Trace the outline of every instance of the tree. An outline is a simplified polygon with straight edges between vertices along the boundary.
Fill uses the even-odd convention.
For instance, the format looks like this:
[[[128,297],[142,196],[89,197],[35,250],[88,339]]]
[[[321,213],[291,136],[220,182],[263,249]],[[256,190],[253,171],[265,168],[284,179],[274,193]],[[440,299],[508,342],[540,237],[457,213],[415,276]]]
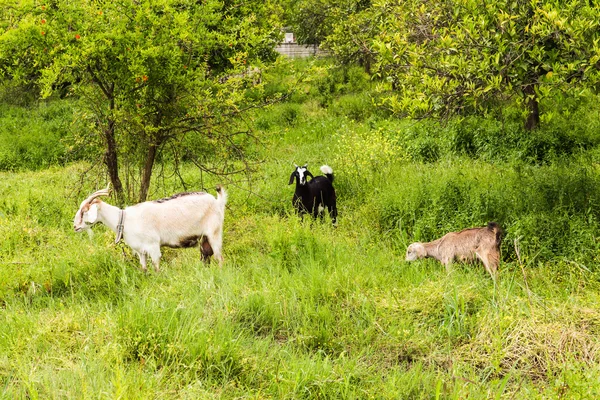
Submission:
[[[377,72],[381,78],[391,82],[393,93],[387,96],[386,103],[395,113],[414,116],[446,116],[468,112],[484,111],[499,101],[514,98],[526,108],[525,128],[529,130],[537,128],[540,121],[539,101],[557,91],[570,91],[593,87],[598,83],[600,62],[600,8],[596,3],[582,0],[559,1],[549,0],[504,0],[483,2],[472,0],[431,2],[427,0],[409,0],[402,2],[383,1],[377,5],[377,13],[381,16],[380,33],[374,40],[374,47],[378,53]]]
[[[297,42],[301,44],[312,45],[320,45],[325,39],[332,29],[332,12],[335,7],[333,2],[329,0],[288,0],[288,4],[286,12],[286,21],[292,28]]]
[[[146,199],[155,161],[167,144],[183,144],[191,134],[213,151],[241,153],[239,134],[228,129],[241,111],[255,105],[257,100],[244,95],[246,89],[255,83],[250,75],[257,69],[248,67],[275,59],[273,49],[280,35],[278,7],[268,1],[167,0],[110,2],[53,0],[44,5],[34,2],[4,1],[1,19],[0,53],[8,56],[0,64],[0,70],[6,79],[37,82],[44,97],[59,91],[81,99],[80,119],[91,129],[82,131],[82,140],[101,149],[110,179],[120,201],[124,197],[119,158],[128,157],[136,161],[140,169],[139,200]],[[186,153],[186,149],[179,149],[176,154]]]
[[[336,22],[331,31],[324,42],[324,46],[330,50],[342,63],[347,64],[357,63],[363,67],[367,73],[371,73],[371,66],[375,58],[375,52],[373,51],[372,40],[378,33],[377,15],[373,13],[370,0],[362,0],[349,2],[343,7],[338,8],[333,14],[333,18]]]
[[[373,24],[371,0],[299,0],[293,3],[290,19],[297,39],[299,43],[320,45],[333,52],[338,59],[344,64],[358,63],[364,66],[366,71],[369,72],[374,53],[371,48],[371,44],[378,28],[377,24]]]

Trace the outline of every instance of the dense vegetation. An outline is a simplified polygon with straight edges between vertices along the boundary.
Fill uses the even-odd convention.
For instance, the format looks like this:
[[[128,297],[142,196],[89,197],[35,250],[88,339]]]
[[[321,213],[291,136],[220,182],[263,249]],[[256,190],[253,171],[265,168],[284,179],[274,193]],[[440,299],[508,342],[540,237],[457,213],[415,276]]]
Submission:
[[[544,123],[539,130],[525,132],[519,107],[506,106],[501,119],[492,115],[463,117],[443,124],[396,119],[379,106],[373,82],[361,67],[334,68],[327,62],[282,63],[264,78],[265,92],[285,92],[295,71],[308,78],[290,91],[286,101],[253,111],[244,122],[261,141],[249,143],[249,154],[260,167],[246,180],[201,174],[193,162],[184,160],[176,175],[167,159],[153,177],[149,198],[159,198],[181,190],[181,180],[212,192],[216,181],[224,182],[230,194],[225,223],[224,266],[202,264],[197,249],[165,250],[161,273],[143,274],[129,248],[115,245],[112,231],[97,225],[93,239],[72,232],[72,218],[83,196],[106,184],[106,174],[84,172],[99,167],[74,137],[73,111],[78,99],[34,101],[4,95],[0,116],[0,333],[0,385],[4,398],[469,398],[592,398],[600,396],[599,226],[600,212],[600,126],[596,96],[588,92],[578,99],[556,96],[544,100]],[[449,231],[482,224],[495,219],[505,229],[499,278],[495,284],[480,266],[455,265],[450,275],[436,261],[403,262],[409,242],[431,240]],[[308,161],[314,172],[325,162],[335,168],[340,226],[297,219],[291,208],[292,187],[286,185],[293,164]]]
[[[70,130],[74,144],[86,146],[88,153],[105,166],[119,203],[134,195],[141,201],[146,199],[155,165],[164,157],[170,157],[175,165],[184,158],[194,158],[197,164],[206,166],[198,144],[207,149],[205,153],[221,155],[222,165],[211,164],[212,169],[228,173],[242,168],[247,130],[238,124],[235,128],[231,124],[242,111],[271,100],[259,95],[246,95],[249,85],[255,93],[261,86],[251,84],[260,79],[260,68],[265,69],[276,58],[274,47],[280,36],[280,7],[268,1],[223,2],[219,0],[195,1],[168,0],[109,2],[56,0],[51,2],[0,0],[0,78],[3,84],[25,86],[43,98],[54,96],[78,99],[72,110],[76,116],[77,128]]]
[[[461,2],[333,0],[244,1],[228,0],[27,1],[0,0],[0,386],[3,398],[490,398],[596,398],[600,396],[600,262],[600,200],[598,83],[600,76],[600,7],[585,0]],[[94,227],[95,237],[74,234],[71,220],[82,198],[110,181],[116,193],[107,202],[129,204],[186,190],[214,191],[214,184],[223,183],[231,196],[225,218],[224,267],[201,263],[198,249],[164,251],[161,273],[142,273],[129,247],[114,244],[114,234],[103,226]],[[500,273],[494,282],[479,265],[454,265],[449,275],[437,261],[404,262],[407,244],[435,239],[448,232],[493,221],[504,227]],[[314,174],[322,163],[334,167],[340,226],[298,218],[291,207],[292,187],[286,185],[294,163],[308,162]],[[300,42],[323,44],[333,59],[294,62],[278,59],[273,49],[286,25],[293,26]]]
[[[358,63],[379,79],[380,102],[397,115],[447,118],[452,115],[466,115],[494,111],[500,114],[506,101],[518,103],[522,120],[527,130],[534,130],[541,124],[540,115],[546,112],[544,100],[565,92],[576,98],[585,88],[597,90],[600,79],[600,4],[584,0],[571,0],[567,2],[548,0],[496,0],[484,3],[476,0],[447,1],[409,0],[402,1],[338,0],[287,0],[295,4],[289,18],[301,41],[309,43],[320,43],[331,51],[339,63],[353,64]]]

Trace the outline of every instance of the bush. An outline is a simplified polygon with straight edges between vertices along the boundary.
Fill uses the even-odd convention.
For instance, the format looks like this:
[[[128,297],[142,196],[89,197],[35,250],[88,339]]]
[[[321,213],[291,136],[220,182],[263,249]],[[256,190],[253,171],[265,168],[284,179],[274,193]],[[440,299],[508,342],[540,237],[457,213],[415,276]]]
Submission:
[[[13,171],[26,169],[37,170],[52,165],[63,164],[73,156],[63,142],[67,134],[72,117],[71,103],[62,101],[51,101],[47,103],[42,103],[26,108],[3,105],[0,120],[0,170]]]
[[[375,109],[370,97],[366,92],[359,95],[344,95],[332,102],[330,109],[334,115],[345,116],[354,121],[363,121],[369,118],[375,113]]]
[[[286,104],[280,108],[279,120],[281,125],[287,126],[291,126],[295,125],[301,113],[301,109],[300,105],[296,104]]]
[[[469,227],[485,225],[489,221],[497,221],[505,231],[504,254],[506,259],[515,261],[514,240],[520,241],[523,254],[531,260],[542,262],[557,259],[568,259],[586,264],[595,262],[599,245],[594,238],[600,236],[600,230],[596,222],[600,219],[600,178],[590,167],[579,160],[546,166],[515,165],[512,169],[498,168],[478,162],[463,160],[459,162],[422,166],[408,165],[395,168],[393,175],[388,175],[389,186],[373,199],[381,232],[396,232],[407,241],[430,241],[438,238],[450,231],[456,231]]]
[[[341,177],[339,182],[343,186],[347,184],[353,186],[347,190],[361,192],[367,188],[363,181],[371,182],[373,177],[385,172],[390,164],[406,159],[405,151],[383,127],[374,132],[357,129],[355,130],[343,123],[338,129],[334,137],[336,147],[335,156],[333,163],[336,167],[336,173]]]
[[[351,93],[359,93],[368,91],[371,85],[371,80],[369,74],[366,73],[362,67],[356,66],[350,66],[346,71],[346,92]]]
[[[446,156],[462,156],[494,162],[520,161],[531,164],[548,164],[559,158],[572,156],[583,150],[588,150],[600,144],[600,125],[591,122],[589,129],[583,125],[588,122],[570,124],[577,126],[568,128],[564,119],[556,118],[553,122],[533,131],[525,131],[520,121],[501,121],[488,117],[470,116],[454,119],[444,124],[428,121],[420,121],[401,134],[410,155],[413,161],[434,162]]]

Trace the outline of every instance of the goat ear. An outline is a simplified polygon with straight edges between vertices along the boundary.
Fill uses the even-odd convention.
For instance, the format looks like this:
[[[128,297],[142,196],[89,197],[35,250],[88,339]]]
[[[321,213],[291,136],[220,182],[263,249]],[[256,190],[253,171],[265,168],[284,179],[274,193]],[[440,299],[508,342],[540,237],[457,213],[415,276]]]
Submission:
[[[290,179],[288,185],[290,185],[294,183],[294,179],[296,175],[296,171],[295,171],[291,174]]]
[[[87,212],[84,213],[84,221],[87,222],[92,223],[92,224],[96,222],[98,214],[98,208],[96,204],[91,204]]]
[[[314,178],[314,177],[307,169],[305,172],[306,175],[312,177],[310,178]]]

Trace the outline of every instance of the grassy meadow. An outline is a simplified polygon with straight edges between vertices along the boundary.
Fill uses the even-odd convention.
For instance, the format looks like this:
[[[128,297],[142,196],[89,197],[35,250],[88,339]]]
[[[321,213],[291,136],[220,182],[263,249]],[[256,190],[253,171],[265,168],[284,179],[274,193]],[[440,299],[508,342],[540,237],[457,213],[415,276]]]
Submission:
[[[94,227],[94,237],[73,232],[72,220],[83,197],[107,183],[102,173],[82,181],[81,175],[91,167],[82,148],[69,141],[73,106],[59,99],[39,104],[0,104],[0,398],[181,399],[497,399],[600,398],[600,120],[596,96],[548,102],[542,128],[532,133],[523,132],[520,111],[507,106],[503,116],[467,117],[442,124],[395,119],[377,106],[371,96],[374,84],[357,68],[324,72],[282,102],[251,114],[254,132],[262,140],[253,153],[262,163],[250,181],[230,181],[204,176],[204,186],[214,195],[214,183],[223,182],[229,194],[224,231],[224,266],[201,263],[198,249],[164,249],[160,273],[139,271],[137,258],[125,244],[114,245],[114,233],[103,226]],[[404,262],[405,249],[410,242],[433,240],[449,232],[493,221],[503,226],[502,263],[495,283],[480,265],[454,265],[450,274],[435,260]],[[293,163],[307,163],[315,176],[323,163],[334,168],[339,213],[338,226],[296,218],[290,202],[295,187],[287,185]],[[152,199],[182,191],[178,178],[165,173],[153,183]],[[182,172],[189,181],[199,181],[194,165],[184,165]]]

